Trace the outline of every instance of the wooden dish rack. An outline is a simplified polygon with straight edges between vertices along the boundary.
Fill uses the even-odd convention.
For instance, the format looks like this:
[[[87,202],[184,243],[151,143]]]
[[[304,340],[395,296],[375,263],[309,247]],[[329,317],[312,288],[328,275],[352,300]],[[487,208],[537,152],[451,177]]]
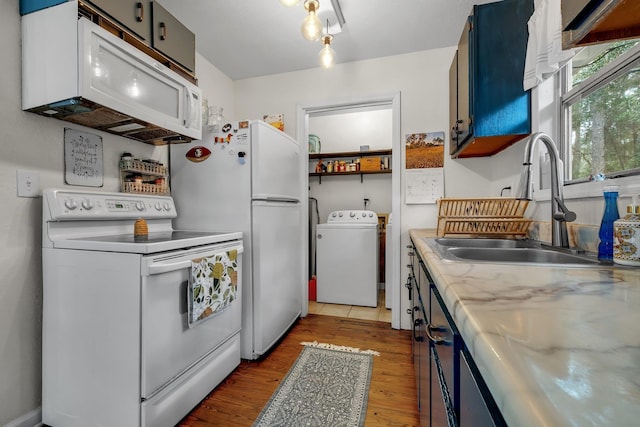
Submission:
[[[438,236],[442,237],[446,235],[468,235],[476,237],[501,236],[526,236],[532,219],[524,219],[524,213],[528,205],[528,201],[511,198],[499,197],[495,198],[442,198],[438,200],[439,209],[438,218]]]

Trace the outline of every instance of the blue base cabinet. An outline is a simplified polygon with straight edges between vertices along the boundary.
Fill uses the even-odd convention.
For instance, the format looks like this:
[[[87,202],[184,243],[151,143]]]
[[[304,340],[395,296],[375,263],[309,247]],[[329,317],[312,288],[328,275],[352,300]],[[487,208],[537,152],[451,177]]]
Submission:
[[[413,352],[417,378],[418,394],[418,403],[421,427],[503,427],[507,426],[457,328],[446,306],[426,265],[414,246],[410,246],[410,271],[407,283],[412,301],[413,325]]]
[[[531,133],[531,116],[530,91],[523,90],[523,78],[528,35],[528,22],[533,12],[533,0],[505,0],[498,2],[474,6],[461,36],[457,51],[450,68],[450,155],[455,158],[492,156]]]

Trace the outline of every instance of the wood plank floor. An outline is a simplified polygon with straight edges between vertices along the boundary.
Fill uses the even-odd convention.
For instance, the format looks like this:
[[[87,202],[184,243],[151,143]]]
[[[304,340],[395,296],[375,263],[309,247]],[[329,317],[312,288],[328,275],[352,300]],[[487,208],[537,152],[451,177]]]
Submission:
[[[301,341],[315,341],[379,351],[381,356],[374,356],[373,370],[365,426],[419,426],[419,415],[417,410],[415,378],[411,352],[410,331],[391,329],[389,323],[374,321],[310,314],[298,321],[277,347],[259,361],[245,361],[214,390],[188,415],[178,425],[182,427],[231,426],[236,427],[251,426],[302,350]]]

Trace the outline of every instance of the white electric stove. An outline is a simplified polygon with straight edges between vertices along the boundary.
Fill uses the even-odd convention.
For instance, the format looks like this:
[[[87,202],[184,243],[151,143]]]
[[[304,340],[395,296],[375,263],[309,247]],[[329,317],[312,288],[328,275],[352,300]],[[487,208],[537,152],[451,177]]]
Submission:
[[[171,197],[51,189],[43,191],[43,423],[52,426],[174,426],[240,363],[242,232],[207,232],[172,230],[172,219],[178,215]],[[237,255],[237,297],[225,309],[194,325],[188,323],[188,287],[193,261],[232,252]],[[147,221],[149,233],[146,238],[134,238],[134,221],[141,217]]]

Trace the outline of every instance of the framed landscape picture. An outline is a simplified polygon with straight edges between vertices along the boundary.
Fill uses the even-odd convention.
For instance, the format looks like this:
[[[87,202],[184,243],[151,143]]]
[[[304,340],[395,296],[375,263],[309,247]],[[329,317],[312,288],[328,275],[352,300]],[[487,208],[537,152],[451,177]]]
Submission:
[[[431,168],[442,168],[444,165],[444,132],[429,132],[425,133],[421,133],[407,134],[405,142],[406,152],[406,169]]]

